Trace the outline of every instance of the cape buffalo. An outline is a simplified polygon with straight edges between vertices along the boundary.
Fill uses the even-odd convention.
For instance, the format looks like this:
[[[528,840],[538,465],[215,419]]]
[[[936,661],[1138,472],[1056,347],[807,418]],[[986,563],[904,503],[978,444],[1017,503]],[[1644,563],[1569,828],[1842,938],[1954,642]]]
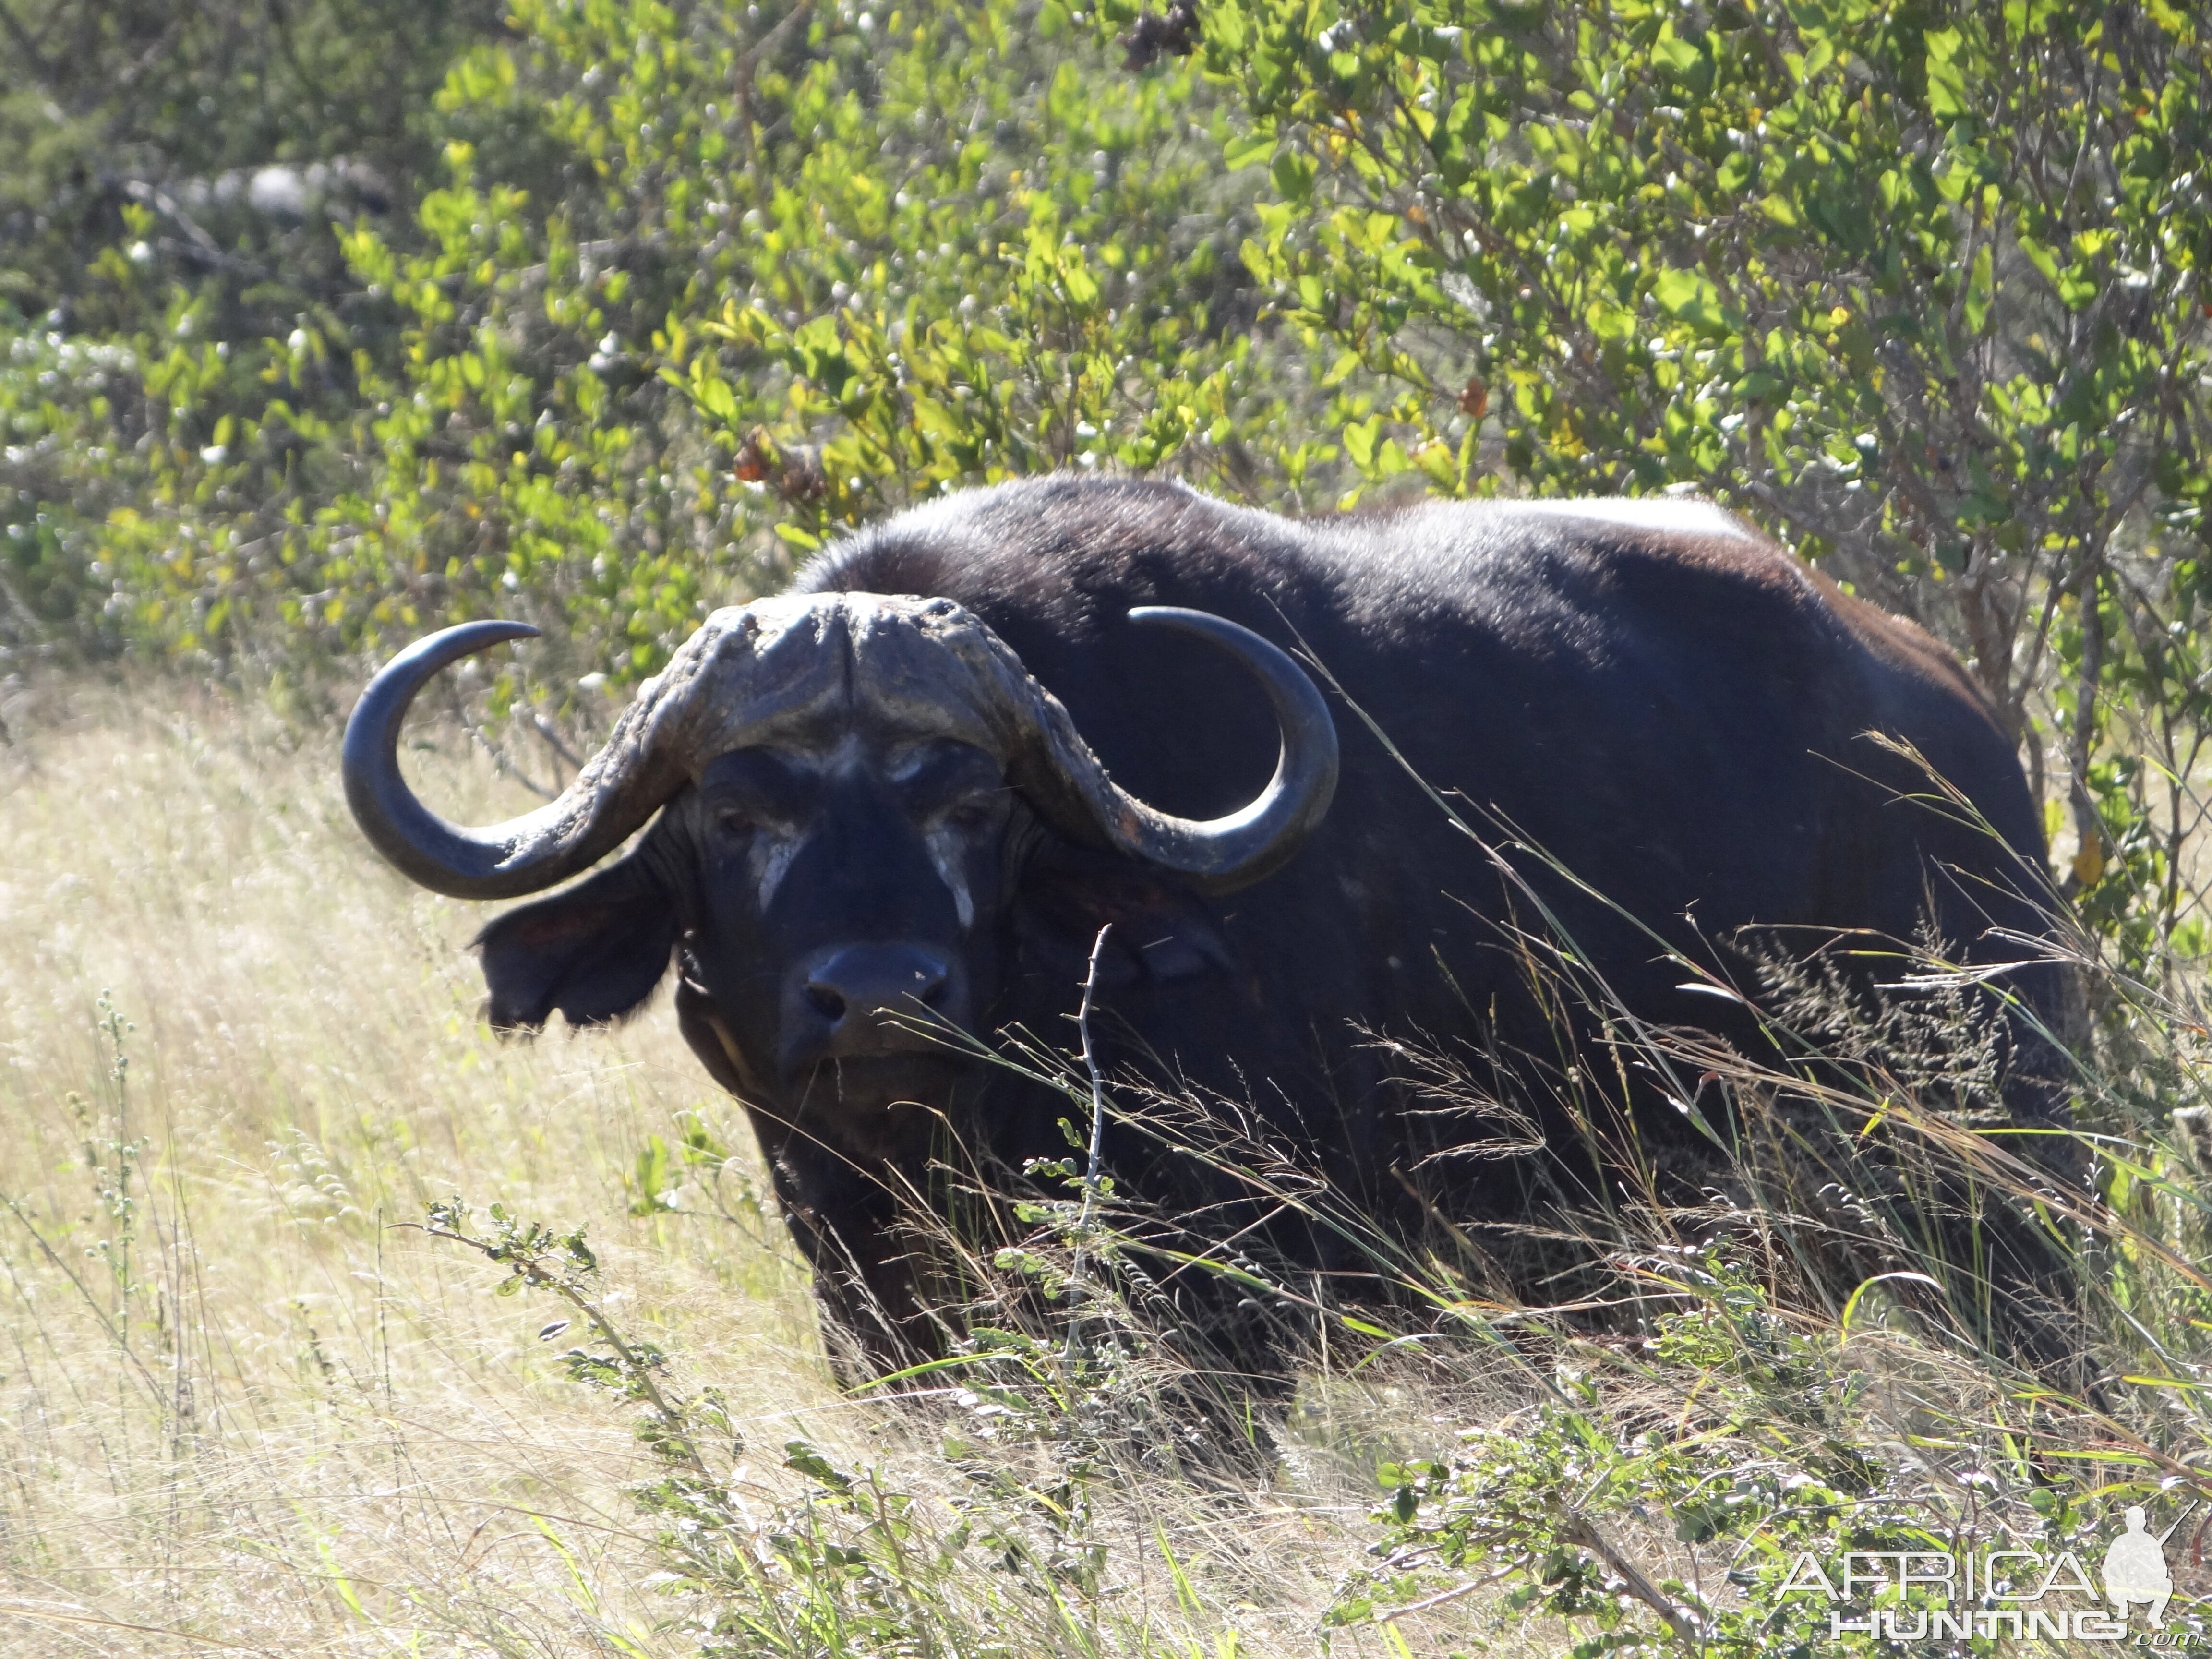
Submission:
[[[635,697],[605,746],[556,802],[491,829],[457,828],[425,810],[400,776],[396,744],[410,700],[446,664],[532,629],[488,621],[433,635],[393,660],[364,692],[344,741],[347,797],[368,840],[414,881],[471,899],[531,895],[589,869],[652,822],[632,851],[586,880],[495,919],[479,938],[495,1027],[608,1022],[640,1007],[675,961],[677,1014],[690,1046],[749,1113],[829,1315],[878,1367],[943,1350],[899,1222],[902,1198],[945,1203],[948,1147],[976,1170],[1066,1155],[1064,1096],[933,1035],[1024,1030],[1064,1046],[1101,925],[1095,1026],[1106,1069],[1236,1105],[1378,1214],[1500,1217],[1528,1200],[1511,1162],[1448,1156],[1481,1124],[1425,1105],[1397,1040],[1492,1054],[1558,1054],[1557,1014],[1533,993],[1507,921],[1537,905],[1636,1018],[1753,1036],[1745,1006],[1695,989],[1661,943],[1707,963],[1733,931],[1755,924],[1783,939],[1940,937],[1962,962],[1998,963],[2048,927],[2033,898],[2046,848],[2011,741],[1954,657],[1923,630],[1855,599],[1720,508],[1697,501],[1462,502],[1296,522],[1161,483],[1052,477],[949,495],[827,547],[784,594],[715,612]],[[2069,981],[2054,966],[2012,972],[2021,1018],[2005,1041],[2014,1113],[2051,1121],[2054,1095],[2035,1028],[2065,1025]],[[1121,1188],[1184,1207],[1218,1197],[1194,1161],[1121,1121],[1104,1149]],[[1354,1266],[1326,1235],[1273,1228],[1272,1243],[1317,1273]],[[1449,799],[1512,834],[1492,858],[1441,810]],[[1516,1107],[1554,1145],[1571,1132],[1542,1101]],[[1902,744],[1958,792],[1933,811],[1929,779]],[[1650,1133],[1686,1135],[1655,1094]]]

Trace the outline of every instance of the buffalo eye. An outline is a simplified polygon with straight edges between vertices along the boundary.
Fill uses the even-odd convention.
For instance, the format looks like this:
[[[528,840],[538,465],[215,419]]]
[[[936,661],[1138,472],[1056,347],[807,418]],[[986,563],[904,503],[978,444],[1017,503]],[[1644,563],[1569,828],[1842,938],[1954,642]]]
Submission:
[[[969,830],[982,828],[989,823],[997,811],[1003,791],[998,787],[964,792],[939,805],[934,814],[940,821],[954,828]]]
[[[732,841],[742,840],[756,830],[786,830],[803,815],[806,803],[804,782],[787,760],[772,751],[756,748],[737,750],[719,757],[708,766],[700,785],[706,822],[720,836]]]
[[[708,816],[716,831],[731,841],[741,841],[758,832],[787,836],[793,830],[795,815],[763,802],[725,798],[710,805]]]
[[[1001,809],[1007,788],[997,763],[980,750],[954,740],[944,740],[909,751],[892,773],[914,822],[964,830],[986,828]]]

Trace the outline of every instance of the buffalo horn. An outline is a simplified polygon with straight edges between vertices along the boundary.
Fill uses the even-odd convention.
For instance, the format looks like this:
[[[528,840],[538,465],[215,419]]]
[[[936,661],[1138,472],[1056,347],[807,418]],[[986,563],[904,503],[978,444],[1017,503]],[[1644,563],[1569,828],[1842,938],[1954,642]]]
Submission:
[[[1259,881],[1286,863],[1321,822],[1331,801],[1338,777],[1340,751],[1334,722],[1319,690],[1288,655],[1261,636],[1227,619],[1206,612],[1175,607],[1144,606],[1129,611],[1131,621],[1194,635],[1231,656],[1258,681],[1273,706],[1282,743],[1274,774],[1258,798],[1232,814],[1205,822],[1180,818],[1146,805],[1113,782],[1081,741],[1047,741],[1061,782],[1080,798],[1091,817],[1119,850],[1192,878],[1194,885],[1209,893],[1226,893]],[[1057,701],[1041,696],[1040,719],[1046,726],[1073,722]]]
[[[529,625],[490,620],[449,629],[422,640],[392,660],[367,687],[346,727],[343,771],[349,804],[368,838],[391,863],[421,884],[456,897],[516,897],[554,885],[613,851],[689,781],[686,759],[736,746],[758,720],[746,686],[763,638],[770,653],[821,637],[805,615],[864,602],[901,635],[917,627],[982,676],[975,689],[997,713],[1017,772],[1043,812],[1079,834],[1092,830],[1119,851],[1186,876],[1205,892],[1224,893],[1258,881],[1285,863],[1322,819],[1334,791],[1339,760],[1335,728],[1318,689],[1285,653],[1248,629],[1209,613],[1165,606],[1133,609],[1131,621],[1194,635],[1231,656],[1258,680],[1273,708],[1282,743],[1273,777],[1257,798],[1237,812],[1203,823],[1161,813],[1113,782],[1060,705],[989,630],[949,600],[915,602],[862,594],[787,598],[714,615],[627,709],[607,743],[555,802],[508,822],[477,830],[453,824],[424,808],[400,775],[397,749],[404,714],[421,687],[451,662],[501,642],[536,635]]]
[[[540,891],[596,863],[640,827],[684,781],[681,773],[650,777],[645,746],[635,740],[635,720],[627,714],[604,750],[556,800],[522,816],[483,829],[456,825],[432,812],[415,796],[398,769],[398,745],[405,714],[420,689],[448,664],[501,642],[538,635],[538,629],[511,621],[483,621],[449,628],[419,641],[389,662],[366,688],[347,724],[343,747],[343,777],[349,805],[368,839],[387,860],[416,882],[437,892],[471,899],[506,898]]]

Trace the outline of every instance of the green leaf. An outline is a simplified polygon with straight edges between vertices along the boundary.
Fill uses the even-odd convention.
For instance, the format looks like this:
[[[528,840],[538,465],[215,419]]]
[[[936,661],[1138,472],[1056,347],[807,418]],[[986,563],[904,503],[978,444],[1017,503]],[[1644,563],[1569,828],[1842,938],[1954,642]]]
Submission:
[[[645,1217],[674,1206],[666,1186],[670,1171],[669,1149],[659,1134],[649,1134],[636,1157],[631,1178],[632,1197],[628,1210],[632,1216]]]
[[[850,1492],[854,1485],[853,1477],[838,1469],[809,1443],[794,1440],[787,1443],[786,1467],[805,1475],[841,1494]]]
[[[1380,416],[1346,425],[1342,431],[1342,440],[1346,453],[1364,474],[1374,469],[1382,423]]]
[[[1671,24],[1662,25],[1653,48],[1654,57],[1678,75],[1687,76],[1703,66],[1705,61],[1704,54],[1698,46],[1674,34]]]
[[[693,383],[696,401],[702,411],[726,424],[733,423],[738,418],[735,396],[727,383],[718,378],[710,378]]]
[[[1963,39],[1957,30],[1930,30],[1923,38],[1927,50],[1926,66],[1928,105],[1931,114],[1942,122],[1954,122],[1972,112],[1973,108],[1963,70],[1957,58]]]
[[[1728,326],[1719,293],[1714,284],[1699,272],[1679,270],[1664,270],[1654,279],[1651,292],[1661,309],[1670,316],[1710,331],[1718,331]]]
[[[1964,302],[1964,315],[1969,331],[1977,336],[1984,332],[1995,293],[1993,252],[1990,245],[1985,241],[1977,252],[1971,270]]]
[[[1087,270],[1079,250],[1072,252],[1060,265],[1060,283],[1069,300],[1078,307],[1088,307],[1098,300],[1100,290],[1097,281]]]
[[[1232,137],[1224,145],[1222,154],[1225,168],[1232,173],[1249,167],[1270,158],[1276,149],[1276,140],[1271,131],[1252,131]]]
[[[2035,269],[2055,285],[2059,282],[2059,268],[2052,251],[2039,240],[2027,234],[2021,234],[2016,238],[2017,246]]]

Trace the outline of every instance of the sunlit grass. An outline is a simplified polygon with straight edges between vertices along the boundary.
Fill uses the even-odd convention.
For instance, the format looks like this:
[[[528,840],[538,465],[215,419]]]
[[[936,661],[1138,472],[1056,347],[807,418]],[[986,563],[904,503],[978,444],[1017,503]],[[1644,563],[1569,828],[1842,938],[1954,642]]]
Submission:
[[[669,1351],[678,1385],[720,1389],[750,1449],[732,1480],[766,1523],[803,1483],[784,1466],[786,1442],[804,1438],[846,1467],[883,1466],[948,1528],[966,1475],[945,1459],[935,1408],[844,1398],[823,1362],[805,1276],[775,1217],[743,1120],[698,1070],[660,1004],[620,1030],[501,1043],[477,1019],[482,983],[466,943],[488,912],[422,892],[380,865],[351,825],[337,789],[334,734],[163,685],[48,690],[0,755],[0,1649],[10,1653],[678,1654],[694,1646],[630,1488],[656,1472],[621,1405],[565,1378],[554,1302],[495,1295],[496,1269],[416,1230],[430,1201],[453,1197],[588,1231],[606,1303],[629,1334]],[[1406,1442],[1374,1389],[1317,1389],[1302,1419],[1316,1432],[1251,1489],[1121,1481],[1089,1525],[1109,1549],[1110,1627],[1130,1650],[1311,1653],[1322,1615],[1365,1540],[1369,1441]],[[410,758],[427,796],[459,817],[489,817],[528,802],[460,737],[436,732]],[[702,1124],[735,1158],[641,1185],[640,1152]],[[1340,1651],[1395,1650],[1381,1629],[1340,1640]]]
[[[626,1484],[642,1471],[626,1423],[553,1375],[535,1307],[490,1297],[490,1278],[405,1228],[430,1199],[459,1194],[586,1223],[641,1328],[682,1328],[681,1349],[765,1412],[835,1407],[799,1273],[785,1252],[714,1220],[633,1216],[623,1178],[641,1145],[688,1109],[726,1116],[665,1022],[647,1018],[617,1033],[504,1046],[477,1021],[472,908],[420,892],[377,865],[343,811],[331,742],[164,687],[131,698],[90,691],[66,699],[5,753],[0,838],[0,1263],[8,1276],[0,1529],[6,1571],[0,1636],[16,1652],[123,1650],[136,1625],[265,1648],[310,1641],[335,1653],[471,1640],[489,1650],[611,1651],[610,1632],[647,1629],[655,1615]],[[452,745],[420,757],[429,787],[465,811],[511,806],[488,767]]]
[[[2203,1095],[2193,1019],[2107,975],[2140,1018],[2081,1090],[2106,1163],[2069,1263],[2092,1314],[2075,1399],[1960,1343],[1913,1273],[1869,1282],[1840,1305],[1791,1263],[1832,1250],[1857,1224],[1816,1193],[1739,1166],[1702,1206],[1591,1222],[1624,1311],[1608,1329],[1498,1301],[1443,1258],[1391,1257],[1412,1289],[1397,1344],[1323,1316],[1296,1401],[1249,1455],[1212,1465],[1101,1427],[1135,1396],[1060,1341],[937,1376],[919,1399],[841,1393],[742,1115],[708,1083],[659,1003],[623,1028],[505,1044],[483,1027],[471,939],[488,909],[423,894],[369,854],[339,799],[333,730],[163,685],[53,688],[11,705],[0,788],[0,1650],[11,1654],[653,1655],[1261,1655],[1559,1651],[1598,1623],[1644,1620],[1659,1645],[1701,1653],[1692,1601],[1737,1644],[1762,1639],[1736,1570],[1780,1547],[1832,1542],[1856,1512],[1945,1538],[2101,1539],[2123,1500],[2182,1508],[2206,1490],[2201,1114],[2168,1112]],[[575,1381],[561,1357],[589,1333],[556,1292],[500,1296],[503,1269],[419,1224],[452,1199],[586,1235],[599,1265],[588,1292],[627,1340],[666,1352],[667,1427],[696,1437],[708,1486],[680,1492],[646,1439],[653,1412]],[[433,803],[476,820],[529,804],[461,734],[432,728],[410,759]],[[1753,1126],[1782,1079],[1680,1036],[1673,1060],[1730,1078]],[[1842,1132],[1797,1177],[1852,1183],[1850,1099]],[[1410,1502],[1397,1531],[1375,1510],[1378,1470]],[[2178,1620],[2205,1583],[2195,1554],[2176,1564]],[[1832,1510],[1804,1505],[1812,1477],[1858,1486]],[[1130,1096],[1117,1105],[1172,1120],[1186,1103]]]

